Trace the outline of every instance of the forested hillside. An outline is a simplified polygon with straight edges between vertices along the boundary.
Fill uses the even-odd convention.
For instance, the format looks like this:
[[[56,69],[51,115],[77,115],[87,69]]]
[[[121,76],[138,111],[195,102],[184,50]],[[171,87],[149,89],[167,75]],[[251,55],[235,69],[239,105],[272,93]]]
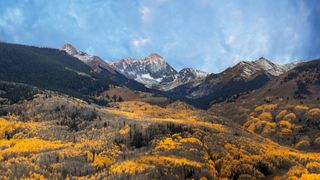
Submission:
[[[103,77],[93,72],[89,66],[79,60],[68,55],[67,54],[56,49],[42,48],[20,45],[1,43],[0,46],[0,80],[5,81],[23,83],[35,86],[44,89],[57,91],[78,97],[94,95],[107,89],[110,84],[117,84],[111,81],[106,77]]]

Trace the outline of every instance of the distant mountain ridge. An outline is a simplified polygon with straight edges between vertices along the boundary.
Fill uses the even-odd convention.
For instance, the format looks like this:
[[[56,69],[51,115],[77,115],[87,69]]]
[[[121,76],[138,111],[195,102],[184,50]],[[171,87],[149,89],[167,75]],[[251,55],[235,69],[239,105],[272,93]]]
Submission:
[[[140,59],[126,58],[117,62],[109,63],[97,56],[88,54],[78,50],[72,44],[65,44],[60,50],[45,48],[40,48],[29,46],[1,43],[0,46],[1,70],[0,74],[1,80],[11,82],[20,82],[51,90],[56,90],[68,94],[75,94],[78,96],[89,96],[98,94],[102,91],[106,90],[110,85],[124,87],[134,90],[149,92],[156,95],[169,97],[173,100],[181,100],[202,108],[207,108],[215,103],[226,101],[260,88],[273,79],[285,73],[302,63],[300,62],[294,62],[289,64],[281,65],[276,64],[264,58],[260,58],[254,61],[242,61],[220,73],[215,74],[211,74],[192,68],[184,68],[178,72],[165,61],[163,57],[154,53],[145,58]]]
[[[197,69],[189,68],[185,68],[181,70],[178,73],[173,76],[170,76],[162,80],[164,81],[160,82],[157,88],[165,91],[169,91],[179,86],[184,85],[190,83],[196,84],[203,81],[207,76],[209,74],[205,72]]]
[[[100,72],[102,67],[110,71],[111,72],[115,73],[115,69],[114,69],[104,60],[97,56],[87,54],[87,53],[80,51],[78,51],[72,44],[66,43],[68,44],[62,45],[64,46],[60,49],[66,52],[70,55],[82,61],[92,67],[95,71]]]
[[[61,50],[74,57],[80,60],[88,65],[96,72],[100,74],[105,77],[109,78],[115,82],[117,82],[120,86],[124,86],[134,90],[144,91],[148,91],[148,89],[142,84],[136,81],[126,77],[120,73],[112,66],[104,60],[99,57],[94,55],[90,55],[84,52],[78,50],[72,45],[68,43],[61,48]]]
[[[279,65],[272,62],[264,58],[260,58],[254,61],[242,61],[232,67],[228,68],[224,71],[220,73],[215,74],[213,73],[208,75],[205,79],[200,82],[194,83],[192,82],[179,86],[169,91],[173,94],[178,94],[184,97],[193,104],[203,108],[209,107],[212,104],[221,102],[226,100],[234,96],[238,96],[256,89],[260,88],[272,79],[284,73],[297,66],[299,62],[292,63],[284,65]]]
[[[99,68],[93,66],[97,64],[100,68],[102,63],[106,65],[106,69],[112,69],[108,71],[115,71],[125,76],[126,78],[134,80],[143,84],[147,87],[153,89],[163,91],[163,94],[174,99],[184,100],[199,107],[206,108],[212,104],[224,101],[234,96],[238,96],[256,89],[260,88],[275,77],[279,76],[287,72],[301,63],[302,62],[297,62],[281,65],[274,63],[267,59],[262,57],[253,61],[242,61],[220,73],[215,74],[213,73],[209,74],[199,70],[191,68],[185,68],[178,72],[159,55],[155,53],[153,53],[146,57],[141,59],[133,58],[126,58],[109,64],[97,57],[86,54],[77,50],[73,47],[67,45],[65,48],[68,53],[76,57],[90,65],[94,69],[99,72]],[[96,61],[100,62],[98,63],[91,63]]]
[[[229,68],[222,72],[217,74],[211,74],[198,86],[197,90],[193,91],[190,95],[192,97],[201,97],[212,93],[215,89],[220,88],[224,85],[228,85],[230,87],[229,83],[236,82],[251,82],[261,78],[265,80],[271,79],[282,74],[286,72],[296,66],[290,65],[278,65],[262,57],[257,60],[253,61],[242,61],[230,68]],[[256,85],[261,84],[261,82],[257,82]]]
[[[150,88],[155,85],[159,84],[162,80],[170,76],[177,74],[177,71],[170,66],[160,55],[153,53],[154,54],[150,54],[148,57],[141,59],[137,59],[127,58],[120,60],[121,61],[111,63],[112,66],[127,77],[131,79],[133,79],[144,84],[148,87]]]
[[[253,61],[242,61],[240,62],[236,65],[234,66],[240,69],[240,71],[243,71],[240,75],[244,77],[253,75],[254,74],[262,70],[268,73],[273,76],[278,76],[291,69],[295,67],[295,65],[299,62],[289,63],[291,64],[279,65],[274,63],[269,60],[264,58],[265,57],[262,57],[257,60]]]
[[[140,59],[127,58],[110,64],[119,72],[123,74],[127,77],[135,80],[144,84],[148,87],[165,91],[167,91],[176,87],[194,80],[202,79],[206,77],[207,73],[202,71],[191,68],[186,68],[178,72],[164,60],[164,58],[159,55],[155,53],[153,53],[148,56],[144,58]]]

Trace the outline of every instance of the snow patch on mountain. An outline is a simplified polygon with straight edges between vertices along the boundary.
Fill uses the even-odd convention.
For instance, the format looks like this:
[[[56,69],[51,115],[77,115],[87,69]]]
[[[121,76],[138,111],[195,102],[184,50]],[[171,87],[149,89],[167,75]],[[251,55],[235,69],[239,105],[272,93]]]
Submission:
[[[208,74],[209,73],[207,73],[203,71],[191,68],[184,68],[178,73],[171,77],[168,77],[166,78],[171,80],[162,81],[159,85],[159,89],[167,91],[175,88],[181,85],[183,85],[189,83],[198,84],[204,80]]]
[[[111,63],[112,66],[119,72],[120,72],[127,77],[135,80],[146,85],[148,87],[152,87],[160,83],[164,77],[173,76],[177,73],[176,70],[171,67],[160,55],[153,53],[148,56],[148,57],[141,59],[128,58],[120,60],[121,61]]]
[[[190,68],[186,68],[178,72],[167,63],[160,55],[153,53],[148,56],[148,57],[141,59],[126,58],[119,61],[111,64],[112,66],[127,77],[135,80],[146,85],[147,87],[166,91],[170,90],[180,85],[196,80],[204,79],[208,75],[205,72],[198,70]]]
[[[77,50],[74,46],[68,43],[61,48],[62,51],[64,51],[70,55],[82,61],[91,67],[94,71],[99,72],[100,72],[104,69],[108,70],[111,73],[115,74],[116,72],[114,68],[104,60],[97,56],[87,54],[87,53]]]
[[[68,43],[64,45],[61,50],[65,51],[66,52],[70,55],[77,58],[78,59],[86,63],[94,58],[94,56],[93,56],[81,51],[79,51],[72,45]]]
[[[295,66],[300,63],[298,62],[282,65],[276,64],[262,57],[257,60],[253,61],[242,61],[235,66],[240,66],[242,69],[242,73],[241,71],[240,76],[246,78],[251,76],[258,72],[262,71],[266,71],[268,73],[273,76],[278,76],[291,69],[295,67]]]
[[[288,64],[282,65],[276,64],[262,57],[257,60],[253,61],[242,61],[234,66],[229,68],[222,72],[217,74],[212,74],[208,75],[206,79],[203,81],[190,92],[188,97],[193,98],[197,98],[205,96],[210,94],[220,89],[222,86],[235,81],[240,82],[246,82],[255,80],[256,77],[260,75],[266,75],[270,77],[278,76],[288,71],[297,66],[301,62],[296,62]],[[191,86],[194,87],[196,86]]]

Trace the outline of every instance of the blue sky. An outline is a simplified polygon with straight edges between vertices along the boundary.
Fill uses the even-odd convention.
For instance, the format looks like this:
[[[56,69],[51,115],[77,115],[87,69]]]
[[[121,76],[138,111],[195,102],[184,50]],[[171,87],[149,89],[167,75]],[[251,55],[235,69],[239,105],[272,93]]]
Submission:
[[[153,52],[160,54],[175,68],[179,70],[184,67],[192,67],[211,72],[219,72],[241,60],[253,60],[262,56],[281,64],[300,59],[308,60],[313,58],[320,57],[320,1],[316,0],[171,0],[63,0],[0,0],[0,40],[16,43],[20,43],[46,47],[60,48],[66,42],[71,43],[81,50],[100,56],[108,61],[114,61],[127,57],[143,57]]]

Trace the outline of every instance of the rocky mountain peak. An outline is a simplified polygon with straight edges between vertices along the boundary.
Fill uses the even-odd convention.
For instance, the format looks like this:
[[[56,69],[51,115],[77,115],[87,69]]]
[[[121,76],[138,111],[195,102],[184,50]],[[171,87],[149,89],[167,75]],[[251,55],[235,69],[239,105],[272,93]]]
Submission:
[[[107,62],[103,60],[99,57],[94,55],[90,55],[84,52],[80,51],[78,51],[72,44],[66,43],[61,49],[61,50],[66,52],[70,55],[82,61],[91,67],[94,71],[99,72],[100,72],[104,69],[105,69],[114,74],[115,72],[115,71],[112,66],[107,63]]]
[[[151,54],[144,58],[138,59],[140,58],[125,58],[120,60],[116,62],[111,63],[116,66],[120,64],[145,64],[143,65],[152,64],[157,64],[162,65],[166,64],[166,62],[163,57],[155,53],[151,53]]]
[[[258,66],[265,67],[270,66],[268,67],[273,66],[278,66],[276,64],[267,59],[263,57],[261,57],[257,60],[251,62],[258,65]]]
[[[79,53],[77,49],[71,44],[70,43],[66,43],[66,45],[65,43],[61,49],[62,50],[66,51],[68,54],[73,55],[78,54]]]
[[[150,53],[148,57],[154,59],[163,59],[163,57],[156,53],[151,53],[151,55]]]
[[[261,57],[257,60],[268,60],[266,58],[262,57]]]
[[[111,65],[119,72],[131,79],[133,79],[144,84],[148,87],[151,87],[158,84],[164,79],[165,79],[169,76],[174,76],[178,72],[170,66],[164,59],[164,58],[159,55],[155,53],[153,53],[148,56],[144,58],[140,59],[128,58],[120,60],[121,61],[113,62]]]
[[[230,69],[237,69],[237,73],[239,73],[241,77],[245,77],[243,78],[249,77],[257,73],[258,72],[264,72],[268,73],[273,76],[278,76],[288,70],[286,69],[284,69],[282,65],[278,65],[263,57],[260,57],[259,59],[252,61],[242,61]]]
[[[167,62],[163,59],[164,58],[159,55],[155,53],[150,54],[147,58],[144,59],[153,63],[156,63],[163,64]]]

